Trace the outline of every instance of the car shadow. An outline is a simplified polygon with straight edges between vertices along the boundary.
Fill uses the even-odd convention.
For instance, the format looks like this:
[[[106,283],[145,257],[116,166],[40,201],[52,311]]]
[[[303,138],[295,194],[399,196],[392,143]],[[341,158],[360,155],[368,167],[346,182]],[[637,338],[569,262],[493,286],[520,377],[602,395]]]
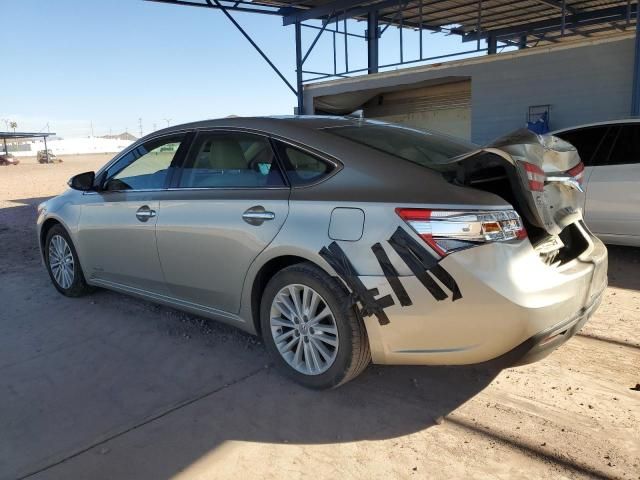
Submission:
[[[201,463],[226,461],[223,446],[235,442],[306,445],[335,444],[389,439],[405,436],[439,425],[445,417],[482,392],[510,362],[511,358],[501,358],[481,365],[453,367],[371,366],[357,379],[333,391],[314,391],[303,388],[282,376],[271,366],[262,347],[240,348],[255,341],[252,337],[229,327],[110,292],[98,291],[94,296],[71,300],[55,298],[57,303],[74,306],[67,310],[67,320],[57,318],[55,329],[72,338],[80,328],[99,345],[109,343],[109,349],[92,351],[88,342],[82,351],[82,362],[98,366],[90,375],[112,383],[107,401],[122,406],[123,411],[132,409],[155,390],[183,389],[181,402],[162,398],[165,408],[150,407],[137,417],[134,424],[121,423],[101,436],[67,452],[68,456],[42,475],[48,478],[115,478],[119,468],[126,464],[131,478],[168,478]],[[9,201],[16,207],[0,209],[0,240],[27,248],[19,257],[9,250],[4,261],[16,268],[39,258],[34,228],[35,208],[45,197]],[[637,274],[640,250],[627,247],[609,247],[609,282],[614,287],[640,289],[640,278]],[[117,362],[122,358],[131,363],[137,358],[141,378],[158,372],[163,364],[173,379],[149,384],[126,385],[127,375],[135,376],[134,367]],[[91,404],[97,394],[79,385],[74,394],[83,401],[74,407],[90,413],[84,416],[70,410],[61,414],[89,418],[99,411],[100,403]],[[55,377],[62,383],[74,383],[67,375],[71,360],[62,357]],[[111,313],[107,321],[93,324],[87,317],[97,309]],[[135,332],[140,329],[150,338],[145,344]],[[214,380],[226,372],[230,380],[222,384]],[[100,356],[106,351],[113,353],[115,360]],[[44,283],[46,274],[43,268],[38,274]],[[198,335],[197,328],[208,331],[207,335]],[[48,477],[59,468],[62,475]],[[189,345],[178,344],[185,338],[189,338]],[[107,323],[114,340],[104,330]],[[175,318],[187,319],[187,325],[180,323]],[[94,456],[89,450],[107,453]],[[197,374],[187,372],[198,367]],[[52,428],[37,424],[38,429]],[[113,352],[127,354],[120,357]],[[156,349],[147,348],[152,343]]]
[[[50,478],[72,478],[81,472],[91,478],[110,478],[126,463],[130,476],[140,479],[169,478],[196,478],[204,472],[210,475],[224,465],[229,466],[237,454],[227,449],[242,449],[245,444],[274,445],[276,455],[283,446],[333,445],[337,448],[348,448],[350,443],[385,440],[407,436],[442,424],[447,416],[486,388],[502,369],[497,364],[469,367],[369,366],[361,376],[335,390],[317,391],[304,388],[284,377],[271,366],[258,365],[257,369],[248,374],[145,421],[106,441],[93,445],[80,455],[44,474],[53,473]],[[260,451],[251,450],[244,455],[256,454]],[[262,471],[257,463],[256,472]],[[110,452],[103,456],[98,452]]]

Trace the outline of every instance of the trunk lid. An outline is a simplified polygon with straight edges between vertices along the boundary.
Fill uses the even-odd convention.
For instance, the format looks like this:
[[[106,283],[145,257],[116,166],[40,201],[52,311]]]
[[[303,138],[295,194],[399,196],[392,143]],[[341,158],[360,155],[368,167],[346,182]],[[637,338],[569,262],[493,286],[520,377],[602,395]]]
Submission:
[[[571,144],[551,135],[539,135],[525,129],[520,129],[498,139],[486,146],[451,159],[456,165],[456,183],[496,193],[512,203],[525,219],[529,230],[533,227],[540,230],[533,238],[556,237],[569,225],[581,220],[584,195],[580,182],[568,171],[580,167],[581,163],[577,150]]]

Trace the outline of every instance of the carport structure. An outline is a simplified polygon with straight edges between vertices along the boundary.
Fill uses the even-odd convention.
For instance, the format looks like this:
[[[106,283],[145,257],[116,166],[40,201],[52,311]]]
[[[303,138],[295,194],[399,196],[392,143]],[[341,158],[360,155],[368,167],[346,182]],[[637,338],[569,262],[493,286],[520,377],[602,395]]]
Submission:
[[[56,133],[45,132],[47,133],[39,132],[0,132],[0,138],[3,141],[4,153],[8,155],[7,139],[11,140],[22,139],[41,138],[44,140],[45,150],[47,150],[47,137],[55,134]]]
[[[592,38],[635,29],[635,54],[630,115],[640,115],[640,23],[638,19],[638,3],[625,0],[364,0],[147,0],[163,3],[220,10],[238,29],[275,71],[297,97],[297,112],[305,113],[303,90],[304,83],[333,78],[348,77],[359,74],[373,74],[385,69],[482,52],[492,55],[498,53],[499,47],[534,48],[557,43],[578,37]],[[283,26],[294,25],[296,49],[296,86],[294,87],[232,15],[233,11],[282,16]],[[469,49],[437,56],[428,56],[423,39],[423,32],[439,32],[459,36],[462,42],[471,44]],[[328,71],[311,71],[305,69],[304,64],[323,34],[331,35],[333,40],[333,57],[326,60]],[[398,50],[400,61],[388,64],[379,64],[379,41],[389,26],[399,27]],[[367,67],[355,69],[349,66],[349,42],[362,41],[367,42]],[[417,31],[419,36],[419,55],[413,59],[405,55],[405,40],[402,33],[407,29]],[[349,30],[349,20],[362,21],[367,25],[364,35]],[[311,30],[313,35],[307,49],[303,52],[303,30]],[[337,54],[339,49],[343,50],[343,65],[338,65]]]

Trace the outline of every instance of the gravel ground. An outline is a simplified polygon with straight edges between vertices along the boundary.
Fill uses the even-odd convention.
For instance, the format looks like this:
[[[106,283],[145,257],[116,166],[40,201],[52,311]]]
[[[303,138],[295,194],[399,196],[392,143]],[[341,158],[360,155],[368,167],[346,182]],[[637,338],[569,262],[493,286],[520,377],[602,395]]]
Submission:
[[[103,290],[82,299],[66,299],[55,292],[40,262],[34,233],[35,207],[39,202],[62,191],[70,175],[99,167],[111,157],[104,155],[66,157],[61,165],[40,165],[27,158],[18,166],[0,167],[0,381],[0,478],[194,478],[281,477],[434,478],[640,478],[640,310],[640,249],[610,247],[610,284],[601,307],[581,333],[545,360],[532,365],[499,371],[495,368],[371,367],[359,378],[337,391],[312,393],[273,373],[259,340],[242,332],[180,312]]]

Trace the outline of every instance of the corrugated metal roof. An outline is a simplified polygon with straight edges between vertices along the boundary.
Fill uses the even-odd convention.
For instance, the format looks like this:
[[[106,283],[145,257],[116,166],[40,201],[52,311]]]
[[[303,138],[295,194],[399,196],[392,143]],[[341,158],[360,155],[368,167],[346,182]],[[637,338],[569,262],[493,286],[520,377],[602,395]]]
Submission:
[[[446,32],[461,35],[464,41],[472,41],[492,35],[502,42],[520,42],[525,35],[528,46],[534,46],[560,42],[568,38],[610,35],[612,31],[624,31],[634,27],[638,2],[629,0],[522,0],[518,1],[500,0],[150,0],[157,2],[179,5],[212,8],[223,8],[228,11],[249,12],[282,16],[286,25],[294,23],[294,17],[301,21],[312,19],[336,21],[345,18],[366,19],[367,13],[373,10],[378,10],[380,23],[406,27]]]
[[[334,6],[338,10],[333,14],[362,19],[366,18],[366,10],[375,6],[379,7],[380,23],[389,23],[399,26],[449,32],[462,35],[465,40],[475,40],[479,31],[481,38],[494,33],[499,40],[514,39],[524,34],[528,35],[528,42],[545,43],[557,42],[569,37],[581,36],[586,37],[611,33],[616,30],[621,31],[634,26],[637,5],[626,0],[565,0],[564,33],[562,27],[563,0],[523,0],[519,1],[497,0],[383,0],[344,3],[333,0],[260,0],[262,4],[290,7],[289,11],[312,9],[323,6]],[[340,4],[348,5],[348,9],[340,10]],[[330,15],[325,14],[317,18],[326,18]]]

